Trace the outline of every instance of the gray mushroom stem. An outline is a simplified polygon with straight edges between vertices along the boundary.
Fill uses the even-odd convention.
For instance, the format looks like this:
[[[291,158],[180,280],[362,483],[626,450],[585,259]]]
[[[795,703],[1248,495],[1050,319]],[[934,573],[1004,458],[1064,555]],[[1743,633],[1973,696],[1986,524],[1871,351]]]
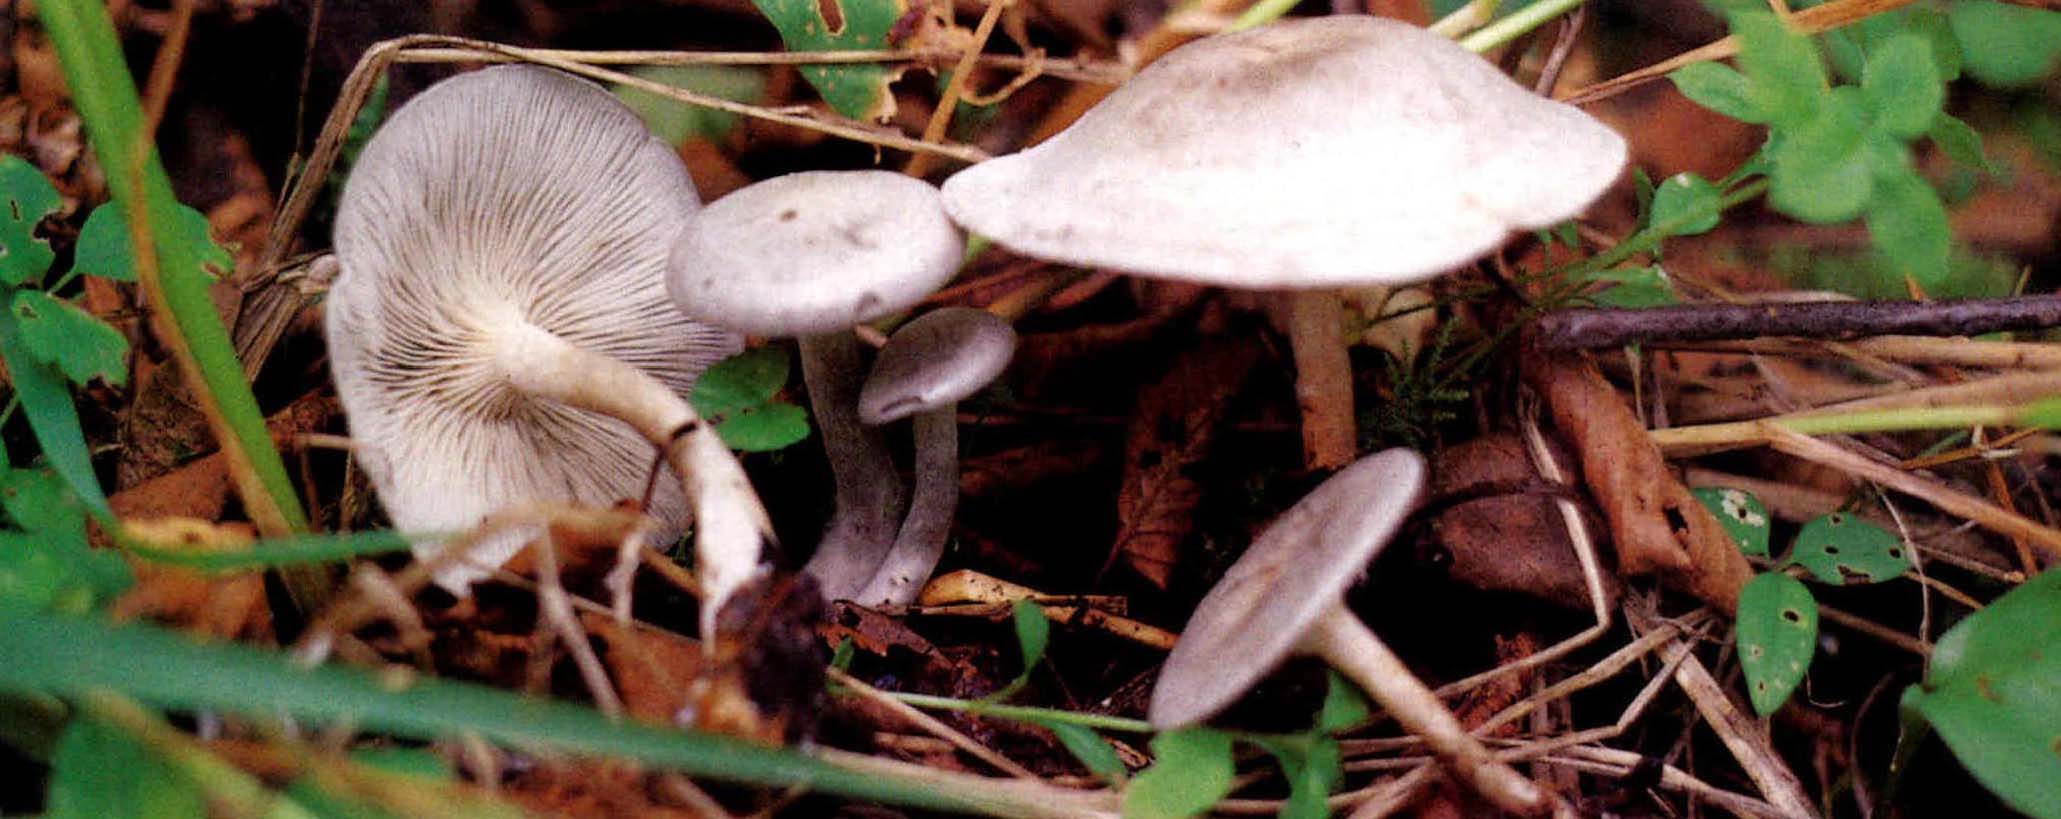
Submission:
[[[881,430],[861,424],[857,411],[860,387],[864,374],[860,343],[849,331],[804,336],[799,339],[803,377],[834,480],[833,512],[815,552],[804,569],[818,581],[827,599],[855,599],[887,556],[908,499]]]
[[[870,582],[854,599],[864,605],[907,605],[914,602],[944,554],[959,498],[959,469],[956,403],[939,409],[919,413],[911,418],[915,454],[913,495],[908,512],[894,541]]]
[[[1341,604],[1320,616],[1298,646],[1296,652],[1321,658],[1360,687],[1410,732],[1420,737],[1439,759],[1475,791],[1505,810],[1524,815],[1535,813],[1545,802],[1539,787],[1512,768],[1494,759],[1483,745],[1471,736],[1439,699],[1372,631]]]
[[[608,356],[580,347],[535,325],[523,324],[502,333],[495,347],[495,362],[509,383],[519,391],[622,420],[663,451],[680,479],[696,524],[696,573],[703,589],[701,633],[712,636],[716,613],[735,591],[763,571],[762,545],[773,540],[769,519],[736,458],[687,401],[648,373]]]

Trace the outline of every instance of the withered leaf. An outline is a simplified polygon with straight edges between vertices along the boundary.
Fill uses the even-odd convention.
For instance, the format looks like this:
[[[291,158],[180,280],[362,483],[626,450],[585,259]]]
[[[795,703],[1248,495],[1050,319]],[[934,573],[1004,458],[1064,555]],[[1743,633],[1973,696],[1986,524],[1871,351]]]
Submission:
[[[1189,475],[1189,469],[1208,455],[1229,402],[1260,358],[1260,346],[1250,337],[1208,339],[1184,351],[1160,379],[1142,389],[1128,428],[1123,478],[1118,500],[1119,531],[1107,566],[1118,558],[1160,588],[1166,587],[1179,558],[1179,545],[1193,531],[1193,513],[1203,497],[1199,484]]]

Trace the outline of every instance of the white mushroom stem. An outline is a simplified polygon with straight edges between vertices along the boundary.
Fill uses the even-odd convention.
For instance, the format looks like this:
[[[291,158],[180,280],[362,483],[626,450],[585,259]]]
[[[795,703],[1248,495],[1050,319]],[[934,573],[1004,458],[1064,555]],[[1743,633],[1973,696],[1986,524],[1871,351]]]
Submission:
[[[872,578],[894,542],[908,496],[880,430],[862,425],[857,415],[858,392],[865,374],[859,342],[849,331],[802,337],[799,341],[803,377],[835,483],[833,514],[805,571],[816,578],[826,599],[855,599]]]
[[[1351,462],[1357,456],[1357,433],[1351,364],[1344,330],[1345,312],[1337,291],[1329,289],[1292,291],[1277,296],[1286,306],[1288,332],[1296,370],[1296,393],[1301,415],[1306,464],[1312,468],[1335,469]]]
[[[769,521],[739,462],[716,434],[680,396],[649,374],[618,360],[581,347],[532,324],[523,323],[496,338],[495,362],[509,383],[526,394],[555,401],[622,420],[665,452],[667,460],[680,478],[696,523],[696,574],[702,588],[701,629],[704,639],[713,637],[717,613],[734,591],[764,571],[764,545],[774,541]]]
[[[874,577],[854,599],[865,605],[906,605],[914,603],[945,551],[959,496],[959,465],[956,403],[912,416],[915,479],[910,508],[892,545]]]
[[[1396,718],[1403,727],[1423,739],[1429,747],[1461,780],[1503,810],[1526,815],[1541,813],[1546,797],[1534,783],[1505,764],[1494,759],[1488,750],[1472,737],[1431,690],[1415,676],[1381,640],[1342,605],[1336,605],[1320,617],[1303,639],[1297,652],[1318,656],[1345,675]]]

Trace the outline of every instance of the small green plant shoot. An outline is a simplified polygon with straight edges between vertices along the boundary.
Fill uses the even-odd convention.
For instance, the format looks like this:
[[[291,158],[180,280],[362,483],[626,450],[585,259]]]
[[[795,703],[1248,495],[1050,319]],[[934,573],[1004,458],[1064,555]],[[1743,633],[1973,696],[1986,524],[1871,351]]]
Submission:
[[[789,360],[784,349],[761,347],[745,351],[712,365],[697,381],[690,401],[698,412],[716,426],[718,434],[729,447],[744,451],[768,451],[781,449],[800,441],[808,435],[807,415],[799,406],[775,399],[789,375]]]

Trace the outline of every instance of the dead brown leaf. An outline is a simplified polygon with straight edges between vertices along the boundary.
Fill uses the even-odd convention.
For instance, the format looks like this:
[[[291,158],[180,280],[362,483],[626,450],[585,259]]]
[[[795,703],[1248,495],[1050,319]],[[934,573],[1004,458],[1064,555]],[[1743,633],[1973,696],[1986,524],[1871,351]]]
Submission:
[[[1708,510],[1674,476],[1631,409],[1586,356],[1546,353],[1526,343],[1521,366],[1525,380],[1543,396],[1558,429],[1572,441],[1580,459],[1584,481],[1609,522],[1621,572],[1630,575],[1657,575],[1665,584],[1695,596],[1729,613],[1735,608],[1738,593],[1753,571]]]
[[[621,626],[612,618],[591,613],[580,615],[584,628],[605,645],[604,659],[610,670],[627,713],[632,717],[656,724],[672,726],[675,717],[687,703],[691,684],[700,670],[703,656],[698,642],[683,636],[655,629]]]
[[[271,641],[272,627],[261,572],[212,575],[192,569],[139,559],[131,561],[137,582],[111,606],[116,619],[148,619],[172,625],[190,632],[222,639]],[[161,550],[185,552],[213,552],[246,550],[256,534],[247,524],[217,525],[205,520],[173,517],[169,518],[124,520],[124,532],[130,537]]]
[[[1193,512],[1202,499],[1201,488],[1187,471],[1209,453],[1218,427],[1233,396],[1259,360],[1261,349],[1251,337],[1207,339],[1185,350],[1158,381],[1141,389],[1128,431],[1123,478],[1117,501],[1119,531],[1104,571],[1119,557],[1151,583],[1165,589],[1179,558],[1179,546],[1193,528]]]
[[[137,433],[138,449],[149,450],[132,458],[125,453],[122,463],[129,467],[132,479],[122,482],[125,487],[110,498],[110,507],[119,518],[184,517],[210,521],[219,519],[233,486],[225,462],[219,453],[207,455],[149,477],[135,478],[132,474],[163,460],[172,460],[191,451],[187,448],[212,443],[203,425],[200,442],[181,439],[170,442],[159,441],[146,432]],[[339,410],[336,400],[323,389],[311,391],[267,419],[267,428],[276,441],[323,428]],[[184,395],[184,386],[177,378],[162,383],[161,389],[174,389]],[[145,411],[139,407],[131,410],[132,420]],[[152,368],[159,373],[170,373],[172,368]]]
[[[1591,607],[1579,563],[1549,487],[1540,482],[1521,439],[1515,433],[1495,432],[1438,452],[1433,498],[1473,497],[1446,508],[1433,519],[1434,534],[1453,559],[1448,571],[1454,579],[1482,589],[1518,592],[1583,612]],[[1604,575],[1607,605],[1614,610],[1619,588],[1613,576]],[[1563,462],[1572,463],[1571,453]]]

